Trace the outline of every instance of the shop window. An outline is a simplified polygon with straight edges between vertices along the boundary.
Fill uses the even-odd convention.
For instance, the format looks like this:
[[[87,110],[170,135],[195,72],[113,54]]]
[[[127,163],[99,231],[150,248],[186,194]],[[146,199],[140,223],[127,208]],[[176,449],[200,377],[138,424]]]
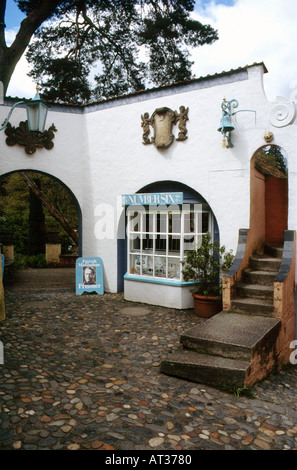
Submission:
[[[155,210],[152,206],[146,207],[142,206],[138,208],[131,206],[127,209],[127,216],[128,222],[127,226],[128,246],[128,274],[131,276],[162,280],[169,280],[179,282],[183,282],[181,270],[181,263],[185,256],[187,250],[193,249],[200,245],[203,233],[209,232],[213,235],[213,217],[210,209],[207,204],[185,204],[173,209],[169,206],[161,209],[158,206]]]

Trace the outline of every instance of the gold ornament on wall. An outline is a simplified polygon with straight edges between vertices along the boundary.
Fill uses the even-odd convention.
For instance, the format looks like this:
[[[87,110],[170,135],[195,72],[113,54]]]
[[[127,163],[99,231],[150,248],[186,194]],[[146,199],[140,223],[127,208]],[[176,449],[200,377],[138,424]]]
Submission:
[[[272,142],[274,138],[274,134],[270,131],[269,131],[267,132],[266,132],[264,136],[264,141],[265,139],[266,143],[270,143]]]
[[[144,113],[141,117],[141,125],[143,129],[143,145],[153,144],[158,148],[168,148],[174,140],[174,136],[172,132],[173,125],[178,123],[179,132],[176,141],[183,141],[187,139],[187,132],[186,123],[188,120],[188,113],[189,109],[182,106],[179,109],[179,114],[177,111],[173,111],[169,108],[165,107],[159,108],[155,110],[151,117],[149,117],[149,113]],[[149,137],[150,131],[150,126],[152,126],[154,130],[154,134],[151,138]]]

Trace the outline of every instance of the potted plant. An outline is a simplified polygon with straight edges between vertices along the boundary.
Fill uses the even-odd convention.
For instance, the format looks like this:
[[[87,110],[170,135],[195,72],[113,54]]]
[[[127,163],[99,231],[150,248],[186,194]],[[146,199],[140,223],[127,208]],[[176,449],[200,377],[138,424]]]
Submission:
[[[219,242],[211,243],[211,235],[209,232],[202,235],[201,245],[195,249],[187,251],[185,259],[182,263],[183,267],[182,271],[185,281],[193,281],[198,283],[193,290],[194,304],[194,310],[197,315],[202,317],[209,318],[222,310],[222,278],[221,274],[229,269],[233,261],[234,257],[232,251],[226,252],[225,246],[220,246]]]

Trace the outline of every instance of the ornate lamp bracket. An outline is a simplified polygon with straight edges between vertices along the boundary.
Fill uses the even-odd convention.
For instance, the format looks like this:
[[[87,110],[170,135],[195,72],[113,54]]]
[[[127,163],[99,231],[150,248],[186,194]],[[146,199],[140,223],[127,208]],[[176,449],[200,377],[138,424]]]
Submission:
[[[44,148],[48,150],[52,149],[54,146],[53,140],[55,136],[54,132],[58,131],[57,130],[53,123],[49,128],[49,129],[42,132],[36,132],[30,131],[28,125],[28,121],[21,121],[18,127],[14,127],[8,122],[5,129],[5,134],[7,135],[6,142],[7,146],[13,146],[17,144],[25,147],[25,151],[29,156],[35,153],[37,148]]]
[[[53,140],[55,136],[54,134],[57,130],[53,124],[48,130],[45,130],[45,125],[49,107],[44,103],[42,101],[39,94],[39,87],[37,86],[35,97],[32,99],[19,101],[14,104],[10,110],[6,120],[0,128],[0,131],[5,130],[5,134],[7,135],[6,142],[7,145],[12,146],[18,144],[25,147],[25,152],[30,155],[34,154],[37,148],[45,148],[49,150],[53,148],[54,145]],[[27,116],[27,121],[21,122],[18,127],[13,127],[9,122],[10,117],[14,109],[21,105],[25,105]]]

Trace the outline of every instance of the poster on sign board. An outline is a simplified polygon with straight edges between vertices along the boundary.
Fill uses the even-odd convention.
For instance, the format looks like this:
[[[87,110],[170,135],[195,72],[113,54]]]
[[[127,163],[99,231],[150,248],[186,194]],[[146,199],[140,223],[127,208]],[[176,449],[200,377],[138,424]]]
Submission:
[[[76,261],[76,294],[82,295],[85,292],[95,292],[98,294],[104,294],[103,277],[103,264],[101,258],[95,257],[89,257],[87,258],[78,258]]]

